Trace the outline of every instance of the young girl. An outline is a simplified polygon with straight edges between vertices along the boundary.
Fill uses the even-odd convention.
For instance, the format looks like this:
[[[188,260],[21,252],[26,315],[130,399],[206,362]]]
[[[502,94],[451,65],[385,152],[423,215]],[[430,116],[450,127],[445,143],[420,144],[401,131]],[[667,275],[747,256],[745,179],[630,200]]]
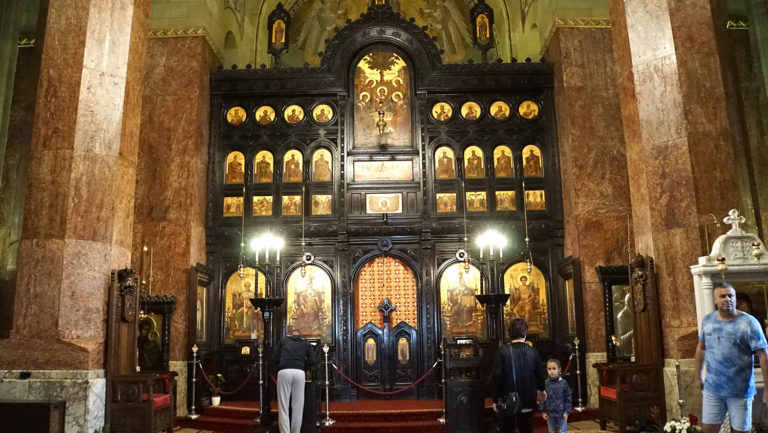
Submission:
[[[561,376],[561,365],[559,360],[555,359],[548,359],[546,366],[548,377],[545,383],[545,388],[547,397],[542,406],[543,418],[547,421],[549,433],[566,433],[568,416],[571,410],[571,390],[567,382]]]

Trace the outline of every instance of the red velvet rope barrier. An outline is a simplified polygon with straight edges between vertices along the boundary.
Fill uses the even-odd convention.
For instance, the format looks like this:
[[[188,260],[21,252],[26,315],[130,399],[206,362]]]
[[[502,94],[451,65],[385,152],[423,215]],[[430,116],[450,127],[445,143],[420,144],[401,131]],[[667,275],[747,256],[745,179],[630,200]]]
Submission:
[[[331,364],[336,371],[346,380],[357,387],[369,392],[380,395],[392,395],[403,392],[413,387],[419,383],[423,380],[434,370],[436,365],[441,361],[437,360],[432,366],[423,376],[408,386],[407,387],[392,391],[379,391],[371,389],[359,384],[349,377],[342,372],[335,364],[331,362]]]
[[[572,354],[571,354],[566,365],[566,366],[561,375],[561,376],[565,377],[568,372],[571,366],[572,360],[574,355]]]
[[[250,370],[248,375],[244,382],[238,386],[238,387],[231,391],[224,391],[215,386],[210,380],[208,376],[202,366],[198,361],[202,375],[205,380],[214,390],[214,391],[223,395],[231,395],[236,393],[240,391],[249,381],[253,374],[253,369]]]

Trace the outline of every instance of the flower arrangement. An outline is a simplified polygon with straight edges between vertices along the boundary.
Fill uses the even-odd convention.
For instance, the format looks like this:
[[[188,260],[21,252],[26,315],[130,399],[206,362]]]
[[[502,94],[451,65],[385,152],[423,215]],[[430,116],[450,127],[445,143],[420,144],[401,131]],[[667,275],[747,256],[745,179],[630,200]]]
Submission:
[[[219,391],[223,385],[226,381],[223,375],[218,373],[210,377],[210,381],[212,385],[211,387],[211,391],[213,395],[217,396],[219,395]]]
[[[666,422],[663,428],[663,432],[676,433],[689,433],[702,432],[702,428],[696,425],[698,421],[697,417],[690,413],[688,418],[684,418],[680,420],[670,420]]]
[[[703,431],[701,427],[697,425],[698,423],[698,418],[693,413],[689,414],[687,418],[683,418],[679,420],[668,420],[661,428],[660,415],[660,411],[656,408],[651,409],[651,416],[656,422],[644,431],[659,433],[699,433]]]

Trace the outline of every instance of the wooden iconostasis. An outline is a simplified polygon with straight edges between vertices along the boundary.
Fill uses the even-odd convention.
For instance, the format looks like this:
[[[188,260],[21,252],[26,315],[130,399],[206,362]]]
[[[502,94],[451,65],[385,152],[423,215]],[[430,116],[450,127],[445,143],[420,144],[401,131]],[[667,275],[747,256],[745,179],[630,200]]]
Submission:
[[[237,364],[241,340],[264,338],[261,313],[253,310],[248,299],[274,286],[274,296],[286,299],[275,318],[275,334],[297,333],[329,343],[334,361],[345,373],[363,380],[363,369],[400,372],[407,358],[408,372],[397,377],[419,378],[439,356],[441,339],[474,335],[491,354],[485,310],[473,297],[481,291],[510,293],[499,327],[515,316],[529,320],[531,337],[543,356],[556,356],[567,362],[572,340],[579,333],[573,319],[580,314],[580,293],[569,289],[556,270],[563,257],[563,216],[553,101],[553,75],[551,65],[537,63],[442,65],[436,45],[421,29],[382,6],[375,5],[329,40],[320,67],[306,68],[221,70],[213,75],[206,235],[210,285],[199,287],[195,338],[202,351],[222,368]],[[394,304],[391,327],[403,322],[408,328],[392,351],[393,361],[372,357],[370,339],[358,340],[354,335],[369,322],[382,329],[380,306],[385,296]],[[240,244],[268,230],[285,239],[280,268],[256,266],[252,250],[246,248],[242,257]],[[495,256],[496,273],[481,258],[474,239],[491,227],[509,240],[502,257]],[[431,376],[416,388],[417,396],[435,396],[439,389],[439,376]],[[359,395],[348,383],[334,383],[334,392],[350,399]],[[456,250],[467,249],[473,261],[467,268],[456,259]],[[526,269],[526,209],[532,268]],[[306,250],[315,259],[302,270]],[[237,274],[240,263],[245,266],[243,279]],[[379,383],[382,389],[403,383]]]

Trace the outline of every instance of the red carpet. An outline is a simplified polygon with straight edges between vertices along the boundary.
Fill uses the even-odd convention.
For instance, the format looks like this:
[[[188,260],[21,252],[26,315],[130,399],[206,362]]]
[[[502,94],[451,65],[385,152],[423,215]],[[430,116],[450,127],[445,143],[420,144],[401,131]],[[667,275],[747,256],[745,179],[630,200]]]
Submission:
[[[445,433],[445,426],[436,420],[443,415],[443,400],[360,400],[352,402],[331,402],[331,418],[336,421],[332,426],[320,428],[322,433]],[[253,420],[259,415],[258,402],[223,402],[220,406],[205,408],[201,417],[194,421],[183,418],[177,418],[177,426],[213,431],[215,433],[252,433],[257,426]],[[570,419],[574,421],[596,419],[596,411],[589,411],[582,413],[573,413]],[[537,413],[535,433],[546,433],[546,424]],[[490,400],[486,400],[486,417],[493,418]],[[272,411],[277,420],[277,404],[272,402]]]

